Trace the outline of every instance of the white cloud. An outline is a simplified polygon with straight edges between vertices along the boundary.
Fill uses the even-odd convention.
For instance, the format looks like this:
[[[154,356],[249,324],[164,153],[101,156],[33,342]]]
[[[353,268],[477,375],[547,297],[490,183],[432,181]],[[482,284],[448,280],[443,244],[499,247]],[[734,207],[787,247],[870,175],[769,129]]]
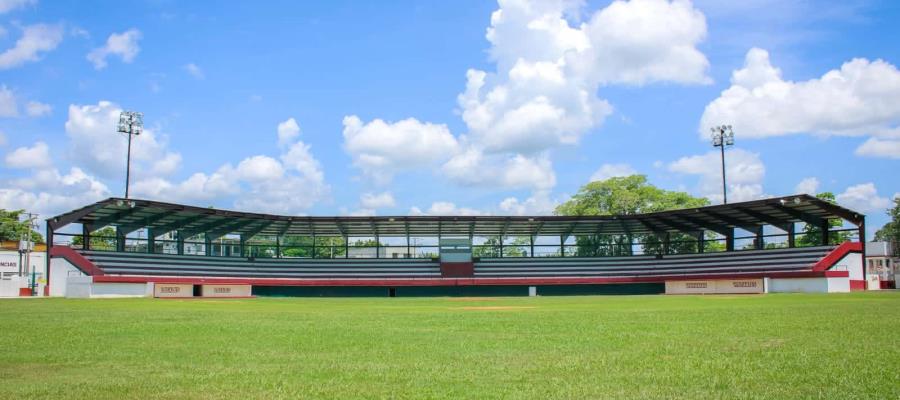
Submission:
[[[0,70],[13,68],[29,62],[39,61],[41,55],[56,48],[63,39],[63,28],[59,25],[35,24],[35,25],[24,26],[22,35],[16,42],[13,47],[6,50],[0,53]]]
[[[617,1],[593,14],[589,22],[573,25],[568,21],[582,12],[581,2],[525,1],[500,1],[500,9],[494,12],[486,36],[491,45],[489,52],[497,65],[496,71],[490,74],[474,69],[467,72],[466,90],[458,98],[463,117],[475,142],[488,152],[536,153],[558,145],[574,144],[591,129],[597,127],[612,111],[612,106],[595,94],[601,85],[616,84],[639,85],[654,82],[709,83],[707,58],[694,47],[705,38],[706,30],[705,17],[687,1],[636,0],[629,2]]]
[[[765,174],[765,167],[758,154],[739,149],[732,149],[726,155],[726,171],[728,195],[729,201],[735,202],[752,200],[764,197],[762,184]],[[719,152],[712,151],[702,155],[683,157],[669,164],[668,169],[673,172],[700,176],[700,181],[698,189],[699,193],[714,202],[722,202],[721,171],[721,161]]]
[[[794,193],[801,194],[809,194],[814,195],[818,193],[818,189],[820,186],[820,182],[817,178],[813,177],[808,177],[800,181],[795,188]]]
[[[396,206],[396,202],[393,196],[390,192],[385,192],[381,193],[363,193],[360,199],[360,206],[364,209],[376,210],[376,209],[392,207]]]
[[[286,149],[278,159],[264,155],[257,155],[245,158],[235,166],[226,163],[210,174],[198,172],[181,182],[172,182],[166,179],[154,176],[138,180],[132,187],[132,191],[138,196],[184,202],[211,202],[234,198],[234,207],[242,210],[282,214],[294,214],[303,211],[319,201],[326,199],[330,193],[330,187],[325,181],[321,165],[311,154],[310,146],[298,141]]]
[[[0,0],[0,14],[4,14],[19,8],[23,8],[27,6],[35,5],[37,2],[37,0]]]
[[[854,59],[843,64],[840,69],[829,71],[819,78],[796,82],[783,79],[780,70],[771,65],[767,51],[755,47],[747,53],[744,67],[733,73],[730,87],[706,107],[700,122],[700,133],[705,138],[709,127],[725,123],[733,124],[737,135],[748,138],[759,138],[804,133],[850,136],[871,135],[882,140],[865,142],[856,152],[860,155],[882,157],[900,157],[900,146],[896,143],[900,137],[900,71],[894,66],[882,60]],[[878,143],[887,145],[879,148]]]
[[[432,166],[446,159],[457,151],[458,142],[445,125],[441,125],[421,122],[413,118],[406,119],[392,123],[377,119],[364,123],[354,114],[343,119],[343,133],[345,150],[352,156],[354,165],[381,184],[389,182],[395,173]]]
[[[278,137],[278,141],[279,145],[285,145],[291,142],[300,135],[301,131],[299,125],[293,117],[285,121],[278,124],[277,129]]]
[[[861,156],[875,157],[900,159],[900,140],[884,140],[873,137],[867,140],[855,150],[855,154]]]
[[[0,85],[0,117],[15,117],[19,115],[18,108],[17,100],[15,95],[12,90],[11,90],[4,85]]]
[[[514,189],[529,188],[535,190],[548,190],[555,186],[556,179],[552,164],[548,157],[543,155],[530,157],[519,154],[512,155],[486,154],[474,148],[470,148],[465,151],[456,155],[441,167],[441,171],[446,177],[458,184],[466,186],[476,186],[500,189]]]
[[[172,152],[168,152],[160,159],[153,162],[150,171],[151,175],[160,176],[160,175],[165,176],[172,174],[179,168],[183,157],[180,154]]]
[[[109,101],[101,101],[94,105],[70,105],[68,119],[65,124],[66,133],[70,140],[70,152],[72,159],[91,173],[106,178],[117,176],[121,174],[127,149],[127,140],[124,134],[117,133],[116,129],[121,107]],[[132,138],[132,172],[138,174],[151,169],[146,164],[155,162],[167,156],[166,144],[158,140],[154,129],[145,128],[141,135]]]
[[[184,66],[185,71],[189,74],[195,78],[200,80],[205,79],[205,75],[203,71],[200,67],[193,63],[189,63]]]
[[[19,116],[19,101],[15,93],[5,85],[0,85],[0,117],[15,117]],[[30,101],[26,103],[25,108],[26,114],[31,117],[40,117],[49,114],[52,110],[52,106],[36,101]]]
[[[118,56],[124,63],[131,63],[140,51],[138,42],[142,37],[141,31],[135,29],[131,29],[121,33],[114,33],[109,36],[106,43],[103,47],[96,48],[87,54],[87,58],[94,66],[95,69],[104,69],[107,65],[107,57],[111,55]]]
[[[662,81],[693,84],[711,84],[711,80],[706,74],[709,64],[706,58],[696,47],[706,36],[705,16],[688,1],[642,0],[627,1],[616,1],[593,16],[587,26],[587,33],[592,45],[589,52],[590,69],[603,82],[635,84],[639,85],[656,81]]]
[[[21,147],[7,154],[5,158],[5,164],[9,167],[23,169],[37,169],[50,167],[53,164],[49,154],[49,149],[46,143],[42,142],[37,142],[31,147]]]
[[[539,191],[534,193],[529,197],[524,200],[520,200],[515,197],[510,197],[506,198],[499,204],[499,208],[503,214],[516,215],[550,215],[559,203],[559,202],[550,198],[548,191]]]
[[[870,182],[856,185],[848,187],[844,192],[836,195],[836,199],[839,204],[854,210],[865,213],[879,211],[883,211],[891,205],[891,201],[887,198],[879,196],[875,184]]]
[[[487,215],[487,213],[472,208],[460,207],[451,202],[441,201],[433,203],[425,212],[418,207],[411,207],[409,214],[414,216],[425,215],[450,216],[456,215],[463,216],[468,216]]]
[[[267,156],[257,155],[243,160],[238,164],[237,171],[239,178],[248,181],[266,181],[281,178],[284,174],[284,169],[279,161]]]
[[[39,117],[43,116],[48,115],[52,112],[52,107],[48,104],[43,103],[35,101],[29,101],[26,105],[26,112],[28,116],[35,117]]]
[[[599,181],[608,179],[614,177],[620,177],[629,176],[637,173],[637,171],[628,164],[620,163],[616,164],[604,164],[590,177],[590,181]]]
[[[36,170],[33,176],[25,179],[14,180],[0,187],[0,208],[9,209],[25,209],[39,214],[41,218],[45,218],[75,209],[110,196],[110,192],[106,186],[95,178],[85,173],[81,169],[73,167],[68,174],[62,175],[54,168]]]

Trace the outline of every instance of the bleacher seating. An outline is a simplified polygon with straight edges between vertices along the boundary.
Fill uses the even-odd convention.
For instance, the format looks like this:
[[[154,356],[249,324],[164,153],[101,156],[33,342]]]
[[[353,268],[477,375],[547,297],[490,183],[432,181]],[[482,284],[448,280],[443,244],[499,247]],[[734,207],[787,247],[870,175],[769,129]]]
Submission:
[[[109,275],[197,276],[214,277],[283,278],[429,278],[440,277],[440,262],[429,259],[318,259],[298,258],[282,259],[258,258],[253,260],[243,257],[219,257],[180,255],[173,255],[79,250],[80,253]]]
[[[670,255],[659,258],[654,256],[600,257],[595,258],[557,257],[515,258],[484,258],[474,263],[474,278],[518,278],[678,276],[810,271],[812,266],[835,248],[833,245],[801,248],[757,250],[698,254]],[[441,278],[440,262],[429,259],[302,259],[283,259],[174,255],[78,250],[107,275],[189,276],[251,278],[347,279],[364,278]]]
[[[603,257],[593,258],[541,258],[484,258],[475,263],[475,277],[482,278],[497,277],[609,277],[660,276],[676,276],[734,274],[761,272],[793,272],[810,271],[812,265],[834,249],[834,245],[817,247],[793,248],[677,255],[669,255],[659,258],[652,256]]]

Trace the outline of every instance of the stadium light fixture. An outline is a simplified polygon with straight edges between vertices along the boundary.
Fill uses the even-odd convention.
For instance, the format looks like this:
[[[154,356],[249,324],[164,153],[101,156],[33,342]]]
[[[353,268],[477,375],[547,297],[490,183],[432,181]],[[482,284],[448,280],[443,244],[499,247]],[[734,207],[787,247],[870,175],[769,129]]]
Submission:
[[[141,134],[143,130],[143,116],[142,112],[124,111],[120,113],[117,129],[118,133],[124,133],[128,135],[128,146],[126,164],[126,172],[125,199],[129,198],[130,168],[130,158],[132,137]]]
[[[721,151],[722,184],[723,194],[723,204],[727,204],[727,194],[726,177],[724,151],[725,147],[734,145],[734,133],[731,125],[722,125],[711,128],[711,136],[713,147],[719,147]]]

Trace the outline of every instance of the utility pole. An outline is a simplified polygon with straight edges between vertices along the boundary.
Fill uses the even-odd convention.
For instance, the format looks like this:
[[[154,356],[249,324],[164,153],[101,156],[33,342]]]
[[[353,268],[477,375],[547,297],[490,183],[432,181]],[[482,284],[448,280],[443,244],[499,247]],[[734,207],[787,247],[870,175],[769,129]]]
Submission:
[[[35,278],[35,271],[31,270],[30,258],[30,254],[34,248],[34,244],[32,238],[32,233],[37,227],[35,221],[39,215],[30,212],[21,213],[25,217],[25,221],[22,221],[28,226],[20,235],[19,247],[20,261],[19,275],[27,277],[30,273],[31,279],[30,290],[34,296]]]
[[[117,131],[128,135],[128,145],[126,165],[125,199],[129,198],[130,168],[130,159],[132,136],[140,135],[143,129],[142,112],[123,111],[120,115]]]
[[[723,193],[723,204],[727,204],[727,196],[726,175],[724,150],[726,146],[730,146],[734,145],[734,133],[731,125],[722,125],[711,128],[712,135],[711,135],[713,147],[719,147],[721,152],[722,187]]]

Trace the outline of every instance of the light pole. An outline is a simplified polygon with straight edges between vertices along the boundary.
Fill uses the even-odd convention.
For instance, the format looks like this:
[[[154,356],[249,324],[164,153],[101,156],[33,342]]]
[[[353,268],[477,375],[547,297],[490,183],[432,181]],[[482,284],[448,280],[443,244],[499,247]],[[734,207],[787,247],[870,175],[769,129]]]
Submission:
[[[126,173],[125,196],[126,200],[129,196],[130,170],[130,157],[132,136],[140,135],[143,129],[143,124],[142,119],[144,115],[140,112],[125,111],[121,112],[117,132],[128,134],[128,147],[126,165]]]
[[[726,146],[730,146],[734,144],[734,133],[731,125],[722,125],[711,128],[711,133],[712,143],[714,147],[719,147],[721,151],[722,184],[723,194],[723,204],[727,204],[727,193],[725,165],[724,150]]]

